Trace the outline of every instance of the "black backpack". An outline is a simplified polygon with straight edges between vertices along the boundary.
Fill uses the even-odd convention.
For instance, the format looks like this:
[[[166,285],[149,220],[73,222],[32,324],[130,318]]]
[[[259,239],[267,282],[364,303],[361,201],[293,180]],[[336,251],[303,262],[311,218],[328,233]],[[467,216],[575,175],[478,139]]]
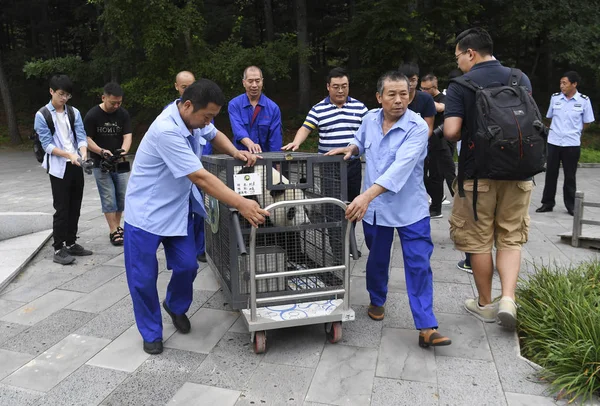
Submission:
[[[527,89],[520,84],[523,73],[517,69],[511,69],[508,85],[483,88],[468,77],[456,77],[453,81],[475,92],[476,118],[476,129],[469,129],[469,143],[462,146],[457,178],[460,197],[464,197],[464,162],[467,150],[473,150],[475,163],[473,204],[475,219],[477,220],[476,204],[477,200],[477,180],[485,178],[499,180],[524,180],[546,170],[546,143],[547,131],[536,103]]]
[[[33,143],[33,148],[34,154],[38,162],[42,163],[46,154],[45,150],[43,148],[40,140],[38,134],[34,131],[32,135],[29,137]],[[52,136],[54,135],[55,129],[51,113],[46,106],[44,106],[38,110],[43,116],[50,131]],[[75,149],[77,145],[75,134],[75,114],[73,108],[69,105],[65,105],[66,107],[72,132],[75,140]]]

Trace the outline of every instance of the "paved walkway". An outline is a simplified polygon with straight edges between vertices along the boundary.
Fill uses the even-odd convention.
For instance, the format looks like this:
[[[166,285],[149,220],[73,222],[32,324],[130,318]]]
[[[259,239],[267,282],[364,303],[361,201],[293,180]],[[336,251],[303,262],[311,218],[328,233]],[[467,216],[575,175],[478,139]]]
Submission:
[[[202,267],[194,285],[194,302],[190,311],[192,332],[185,336],[175,332],[168,316],[163,315],[165,352],[153,357],[142,352],[140,336],[136,330],[124,272],[122,248],[110,246],[94,180],[87,176],[79,233],[81,245],[94,250],[94,256],[79,258],[74,266],[62,266],[52,263],[52,248],[48,243],[6,290],[0,292],[0,405],[165,405],[263,405],[552,405],[556,402],[546,393],[546,386],[535,381],[532,366],[519,358],[517,336],[503,331],[498,325],[481,323],[464,311],[462,302],[475,294],[473,278],[455,267],[462,254],[454,250],[448,235],[449,206],[444,206],[444,219],[431,221],[436,248],[432,260],[435,284],[435,307],[442,331],[453,337],[452,347],[424,350],[419,348],[407,301],[399,242],[395,242],[386,319],[379,323],[366,317],[365,256],[353,264],[352,304],[358,319],[345,325],[341,343],[326,343],[322,325],[276,331],[269,335],[267,354],[255,356],[238,312],[232,311],[209,268]],[[0,152],[0,211],[34,211],[53,213],[49,180],[30,153]],[[559,203],[554,213],[535,214],[543,186],[543,176],[539,176],[532,201],[530,241],[523,251],[524,268],[531,267],[527,262],[570,264],[596,255],[594,251],[574,248],[560,242],[558,234],[571,228],[572,219]],[[600,169],[582,169],[578,174],[579,184],[591,201],[600,201]],[[170,276],[162,254],[158,287],[162,299]]]

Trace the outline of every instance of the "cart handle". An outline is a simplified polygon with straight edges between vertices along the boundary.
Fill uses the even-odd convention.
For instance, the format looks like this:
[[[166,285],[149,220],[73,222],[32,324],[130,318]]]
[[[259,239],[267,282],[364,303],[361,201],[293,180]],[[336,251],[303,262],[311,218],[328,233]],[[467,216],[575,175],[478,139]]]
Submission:
[[[243,256],[247,255],[247,251],[245,245],[241,229],[239,217],[239,211],[232,211],[232,221],[233,229],[236,239],[239,251],[239,254]]]

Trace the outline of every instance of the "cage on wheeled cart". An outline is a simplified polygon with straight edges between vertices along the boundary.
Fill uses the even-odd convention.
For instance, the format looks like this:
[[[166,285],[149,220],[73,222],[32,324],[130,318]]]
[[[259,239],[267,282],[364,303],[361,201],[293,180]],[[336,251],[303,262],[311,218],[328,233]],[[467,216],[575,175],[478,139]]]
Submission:
[[[346,165],[341,156],[326,156],[315,153],[264,153],[254,167],[244,167],[244,163],[224,155],[203,156],[204,167],[237,192],[256,201],[271,213],[264,225],[254,228],[234,210],[213,198],[205,197],[208,215],[206,223],[206,250],[208,261],[229,297],[232,308],[241,309],[257,353],[264,352],[266,347],[266,330],[310,324],[325,323],[328,340],[336,343],[341,337],[341,322],[355,319],[349,304],[349,253],[357,250],[350,224],[345,219],[346,181]]]

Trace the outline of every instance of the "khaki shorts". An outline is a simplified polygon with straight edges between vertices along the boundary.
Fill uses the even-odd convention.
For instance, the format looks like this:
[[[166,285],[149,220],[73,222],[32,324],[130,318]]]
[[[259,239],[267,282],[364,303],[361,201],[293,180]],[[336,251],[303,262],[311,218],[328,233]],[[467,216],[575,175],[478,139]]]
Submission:
[[[452,185],[455,193],[450,223],[450,234],[456,248],[464,252],[473,253],[491,253],[494,243],[498,250],[520,250],[522,245],[527,242],[529,229],[530,219],[528,212],[533,188],[533,181],[507,181],[501,180],[479,179],[478,184],[477,207],[478,221],[474,220],[473,205],[473,180],[464,181],[465,198],[461,198],[458,193],[457,181]]]

